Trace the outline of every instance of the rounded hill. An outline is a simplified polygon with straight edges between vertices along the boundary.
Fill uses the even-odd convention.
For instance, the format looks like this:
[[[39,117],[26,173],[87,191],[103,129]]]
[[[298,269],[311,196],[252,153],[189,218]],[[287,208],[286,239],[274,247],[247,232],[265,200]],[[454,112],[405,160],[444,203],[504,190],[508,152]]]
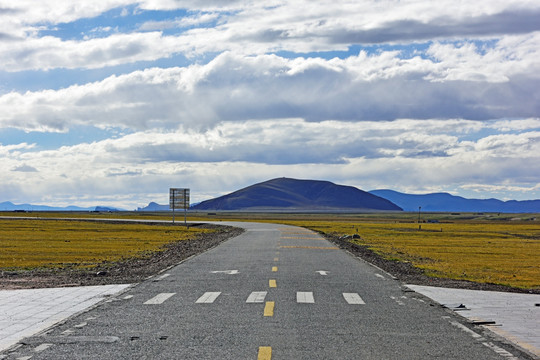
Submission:
[[[337,185],[329,181],[309,180],[302,180],[287,178],[276,178],[241,189],[234,192],[217,198],[204,201],[192,207],[193,210],[364,210],[403,211],[400,207],[385,199],[351,186]]]

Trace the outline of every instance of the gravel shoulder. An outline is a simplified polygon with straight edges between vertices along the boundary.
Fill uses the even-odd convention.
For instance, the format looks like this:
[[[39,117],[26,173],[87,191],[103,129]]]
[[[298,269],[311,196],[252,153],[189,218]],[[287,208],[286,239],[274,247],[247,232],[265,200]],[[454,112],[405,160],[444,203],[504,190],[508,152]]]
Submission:
[[[150,257],[135,259],[129,259],[125,261],[111,263],[107,262],[99,265],[95,268],[83,270],[71,268],[44,270],[16,271],[8,271],[0,272],[0,290],[27,289],[59,287],[138,283],[190,257],[201,253],[218,245],[223,241],[241,234],[244,230],[238,228],[205,224],[196,226],[200,228],[214,229],[215,233],[199,234],[196,238],[168,244],[164,251],[153,253]]]

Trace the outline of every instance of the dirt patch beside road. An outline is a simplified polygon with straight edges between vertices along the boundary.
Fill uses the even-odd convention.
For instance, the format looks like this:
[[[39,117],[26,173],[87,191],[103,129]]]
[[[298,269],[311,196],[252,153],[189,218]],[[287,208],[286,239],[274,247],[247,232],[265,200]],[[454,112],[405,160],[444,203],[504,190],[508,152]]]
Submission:
[[[0,290],[15,289],[49,288],[54,287],[79,286],[136,283],[140,282],[164,269],[177,264],[189,257],[203,252],[230,238],[240,235],[244,230],[232,227],[208,225],[199,225],[200,228],[213,229],[217,231],[206,234],[199,234],[195,239],[178,241],[167,245],[164,251],[154,253],[150,256],[139,259],[130,259],[118,262],[100,264],[95,268],[82,270],[73,268],[52,269],[23,271],[8,271],[0,272]]]

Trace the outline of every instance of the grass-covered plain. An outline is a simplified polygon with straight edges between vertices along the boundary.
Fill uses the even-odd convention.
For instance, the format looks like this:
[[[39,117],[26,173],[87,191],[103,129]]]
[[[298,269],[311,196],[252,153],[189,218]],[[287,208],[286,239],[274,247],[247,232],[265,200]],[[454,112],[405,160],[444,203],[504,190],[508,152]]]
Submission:
[[[326,234],[344,234],[351,235],[358,234],[361,238],[350,240],[358,244],[365,245],[386,259],[410,262],[415,266],[423,269],[427,275],[431,276],[498,284],[521,288],[540,289],[540,225],[531,223],[478,223],[470,222],[423,224],[420,231],[418,224],[394,223],[350,223],[338,221],[302,223],[306,227]]]
[[[0,219],[0,269],[5,270],[75,267],[80,268],[90,268],[104,262],[113,262],[130,258],[147,257],[150,253],[163,250],[166,245],[172,242],[193,239],[197,234],[211,230],[192,228],[187,229],[182,226],[155,225],[135,223],[110,223],[90,221],[44,220],[31,219],[27,220],[16,220]]]
[[[418,214],[411,213],[333,214],[219,213],[189,213],[188,221],[209,220],[216,221],[225,220],[272,222],[306,227],[324,234],[343,236],[358,234],[361,238],[352,240],[368,247],[386,259],[409,262],[415,266],[421,268],[430,276],[497,284],[526,289],[540,289],[540,222],[538,214],[421,214],[423,223],[417,224]],[[164,225],[112,224],[78,221],[0,220],[0,268],[60,267],[69,265],[90,267],[103,261],[113,261],[140,256],[162,249],[169,242],[195,237],[196,228],[173,227]],[[39,213],[39,217],[88,217],[171,220],[171,213],[161,213],[63,214]],[[426,223],[427,220],[436,220],[440,223]],[[179,215],[177,221],[182,222],[184,217]]]

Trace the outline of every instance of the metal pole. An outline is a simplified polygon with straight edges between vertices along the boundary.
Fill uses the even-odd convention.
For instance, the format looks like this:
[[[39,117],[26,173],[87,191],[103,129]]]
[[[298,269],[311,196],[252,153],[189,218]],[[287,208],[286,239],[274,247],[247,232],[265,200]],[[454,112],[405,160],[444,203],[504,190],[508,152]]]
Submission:
[[[421,206],[419,206],[418,216],[419,230],[421,229],[420,220],[420,216]]]
[[[172,216],[173,221],[172,221],[174,225],[175,221],[175,210],[174,201],[173,203],[173,209],[172,207],[173,213],[173,218]]]

